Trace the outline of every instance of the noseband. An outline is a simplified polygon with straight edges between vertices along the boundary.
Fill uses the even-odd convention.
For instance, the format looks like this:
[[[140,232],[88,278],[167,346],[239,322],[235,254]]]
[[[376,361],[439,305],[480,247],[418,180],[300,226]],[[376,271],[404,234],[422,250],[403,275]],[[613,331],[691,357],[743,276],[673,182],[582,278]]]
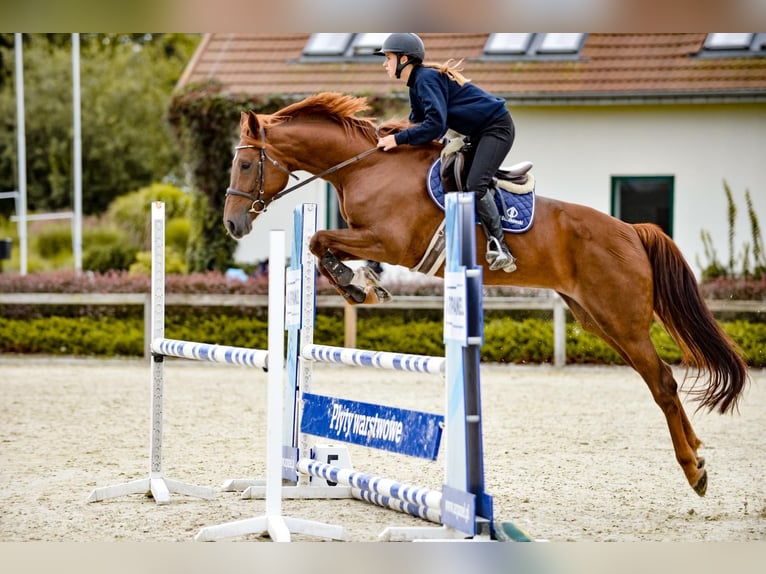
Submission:
[[[291,177],[298,179],[296,175],[266,153],[266,142],[264,128],[260,127],[261,145],[244,145],[236,146],[234,150],[247,149],[260,149],[259,166],[259,172],[257,188],[257,194],[246,192],[229,187],[226,191],[226,196],[233,195],[247,198],[253,202],[248,213],[262,213],[266,211],[268,205],[273,201],[313,181],[340,169],[351,163],[357,161],[378,150],[379,148],[373,147],[322,172],[277,193],[270,198],[265,199],[264,172],[264,166],[267,159],[276,167]]]

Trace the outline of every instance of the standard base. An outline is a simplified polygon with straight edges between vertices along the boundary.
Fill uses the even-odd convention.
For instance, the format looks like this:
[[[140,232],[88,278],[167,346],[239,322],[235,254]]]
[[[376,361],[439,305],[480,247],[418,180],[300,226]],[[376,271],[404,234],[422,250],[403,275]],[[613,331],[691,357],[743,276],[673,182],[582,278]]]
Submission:
[[[281,493],[282,499],[336,499],[353,498],[350,487],[342,486],[308,486],[296,485],[294,486],[282,486]],[[260,484],[256,484],[247,487],[240,496],[244,499],[261,499],[265,498],[266,487]]]
[[[176,493],[206,499],[213,499],[216,494],[216,489],[188,484],[178,481],[162,477],[146,478],[110,486],[96,488],[92,490],[86,501],[95,502],[126,495],[137,494],[144,494],[153,498],[157,504],[168,504],[170,500],[170,493]]]
[[[253,534],[259,536],[267,533],[274,542],[291,542],[291,533],[311,536],[325,539],[345,541],[348,537],[343,527],[316,522],[275,515],[264,515],[264,516],[236,521],[202,528],[194,538],[198,541],[214,541],[227,538],[249,535]]]
[[[384,541],[399,542],[412,541],[447,540],[454,541],[459,540],[482,541],[489,541],[492,539],[487,535],[471,536],[452,528],[444,526],[429,527],[426,526],[422,527],[388,527],[380,534],[378,538]]]

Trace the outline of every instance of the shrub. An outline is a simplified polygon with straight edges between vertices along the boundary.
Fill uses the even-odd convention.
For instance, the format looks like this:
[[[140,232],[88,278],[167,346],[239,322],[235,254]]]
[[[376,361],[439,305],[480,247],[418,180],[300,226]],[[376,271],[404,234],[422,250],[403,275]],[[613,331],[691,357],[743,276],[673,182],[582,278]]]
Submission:
[[[130,236],[133,242],[145,249],[150,247],[151,202],[160,201],[165,202],[165,217],[168,222],[173,219],[188,217],[190,211],[191,197],[179,188],[169,184],[156,183],[149,186],[118,197],[111,203],[107,211],[107,218],[121,228]]]
[[[71,255],[72,251],[72,229],[70,224],[56,223],[51,223],[41,227],[34,235],[36,238],[36,248],[38,253],[41,258],[48,259],[54,258],[64,253]]]
[[[184,274],[188,273],[188,266],[186,263],[185,258],[172,248],[166,246],[165,253],[165,272],[167,275],[174,274]],[[130,275],[143,275],[150,276],[152,263],[152,254],[148,251],[143,251],[136,254],[134,263],[129,268]]]
[[[84,270],[100,272],[106,272],[110,270],[128,270],[135,260],[138,250],[135,246],[123,243],[118,243],[108,244],[98,243],[90,246],[83,253],[82,265]]]
[[[174,250],[178,253],[185,253],[189,242],[191,224],[189,218],[175,217],[167,221],[165,231],[165,242],[166,246]]]
[[[728,246],[728,259],[726,263],[721,262],[713,244],[711,234],[705,230],[701,230],[701,238],[707,263],[702,264],[697,257],[697,263],[702,269],[701,277],[703,282],[715,280],[722,277],[753,279],[761,279],[766,272],[766,254],[764,250],[759,221],[748,189],[744,192],[752,243],[745,242],[740,253],[735,254],[735,224],[738,209],[733,199],[733,194],[728,184],[724,179],[723,184],[727,202]]]
[[[127,270],[134,261],[139,246],[131,241],[128,235],[121,229],[102,224],[95,227],[88,227],[83,230],[83,242],[84,246],[82,263],[83,269],[103,273],[113,270]]]
[[[69,305],[66,316],[32,316],[16,317],[4,312],[0,318],[0,352],[90,355],[115,355],[138,356],[143,355],[143,309],[136,306],[122,312],[114,311],[110,314],[79,315]],[[268,348],[266,309],[249,307],[243,309],[186,307],[168,307],[165,323],[166,337],[252,348]],[[549,363],[553,362],[552,325],[550,320],[528,319],[523,321],[493,320],[485,326],[485,342],[481,349],[482,361],[498,363]],[[358,326],[357,347],[395,352],[443,356],[442,324],[434,321],[410,322],[392,316],[382,319],[363,319]],[[601,340],[583,331],[579,324],[567,324],[566,351],[568,364],[623,364],[619,355]],[[766,324],[737,321],[723,324],[723,328],[740,346],[749,365],[755,368],[766,367]],[[336,313],[322,313],[316,316],[314,339],[318,344],[343,346],[343,316]],[[664,361],[678,365],[681,357],[679,349],[659,324],[654,324],[650,335]]]

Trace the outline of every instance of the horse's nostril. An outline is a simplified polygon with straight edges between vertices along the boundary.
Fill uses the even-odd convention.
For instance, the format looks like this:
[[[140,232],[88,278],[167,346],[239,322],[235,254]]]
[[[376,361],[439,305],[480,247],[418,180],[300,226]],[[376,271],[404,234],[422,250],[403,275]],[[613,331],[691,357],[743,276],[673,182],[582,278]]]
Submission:
[[[235,225],[233,221],[231,220],[227,220],[226,223],[226,227],[228,232],[232,235],[234,235],[235,229]]]

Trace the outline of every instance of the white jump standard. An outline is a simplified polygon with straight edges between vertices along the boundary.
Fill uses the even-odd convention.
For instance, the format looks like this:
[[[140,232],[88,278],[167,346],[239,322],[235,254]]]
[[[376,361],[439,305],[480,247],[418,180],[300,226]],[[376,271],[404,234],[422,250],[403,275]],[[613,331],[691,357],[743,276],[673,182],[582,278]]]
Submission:
[[[285,292],[285,235],[283,231],[270,231],[269,305],[268,316],[268,342],[269,348],[267,433],[266,488],[266,515],[202,528],[194,538],[198,541],[213,541],[226,538],[252,534],[257,535],[268,533],[274,542],[290,542],[292,533],[345,541],[347,537],[344,529],[334,525],[282,516],[281,475],[282,428],[283,424],[282,397],[284,374],[284,314]]]
[[[87,501],[94,502],[132,494],[150,494],[158,505],[170,503],[170,493],[177,493],[207,499],[213,498],[216,493],[216,488],[191,485],[164,477],[162,471],[162,434],[163,412],[163,357],[155,355],[151,363],[151,431],[149,453],[150,458],[149,477],[115,485],[97,488],[91,491]],[[164,257],[165,233],[164,203],[153,203],[152,208],[151,229],[152,251],[151,299],[152,297],[151,330],[153,341],[162,340],[164,336],[165,274]],[[265,356],[262,364],[265,368]]]

